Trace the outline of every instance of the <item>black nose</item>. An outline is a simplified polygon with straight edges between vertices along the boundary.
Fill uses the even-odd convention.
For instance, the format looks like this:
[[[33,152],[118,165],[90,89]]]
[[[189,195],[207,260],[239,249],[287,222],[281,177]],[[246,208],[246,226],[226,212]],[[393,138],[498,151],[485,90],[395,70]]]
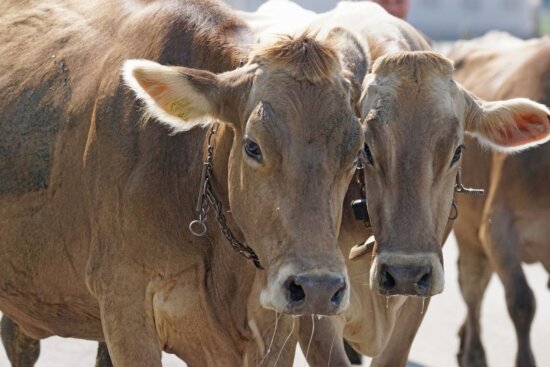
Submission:
[[[403,295],[428,296],[430,291],[431,286],[432,270],[431,266],[403,265],[386,265],[382,264],[380,268],[381,270],[379,274],[379,291],[384,295]]]
[[[289,277],[285,283],[287,294],[289,313],[296,314],[307,314],[330,315],[334,314],[340,311],[340,307],[347,290],[345,278],[343,276],[331,273],[311,274],[307,273],[303,273]]]

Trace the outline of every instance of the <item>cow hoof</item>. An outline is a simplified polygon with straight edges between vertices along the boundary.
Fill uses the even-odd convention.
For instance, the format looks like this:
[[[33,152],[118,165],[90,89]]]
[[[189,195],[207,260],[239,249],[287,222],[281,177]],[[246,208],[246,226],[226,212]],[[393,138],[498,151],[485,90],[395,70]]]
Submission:
[[[484,351],[481,349],[473,349],[466,352],[461,349],[457,355],[458,363],[460,367],[487,367],[487,365]]]

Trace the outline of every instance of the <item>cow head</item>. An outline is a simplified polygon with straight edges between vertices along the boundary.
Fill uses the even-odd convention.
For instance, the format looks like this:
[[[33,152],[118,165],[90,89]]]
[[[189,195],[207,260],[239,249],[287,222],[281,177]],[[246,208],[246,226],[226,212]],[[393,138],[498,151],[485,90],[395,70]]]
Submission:
[[[433,52],[406,52],[386,56],[376,61],[371,75],[367,76],[361,103],[361,114],[366,136],[365,147],[367,200],[372,226],[377,242],[376,257],[371,268],[371,287],[385,295],[403,295],[430,296],[443,291],[444,283],[441,247],[453,199],[453,191],[464,143],[465,132],[475,136],[488,147],[507,152],[517,151],[548,140],[550,132],[549,112],[546,107],[526,99],[491,102],[482,101],[452,80],[453,66],[449,60]]]
[[[127,83],[145,103],[149,112],[160,121],[177,131],[186,130],[215,119],[230,126],[234,132],[234,139],[229,159],[227,184],[231,213],[246,241],[257,253],[266,273],[266,283],[261,291],[260,302],[265,308],[296,314],[334,314],[342,311],[348,306],[349,284],[344,259],[337,245],[343,199],[357,164],[357,159],[364,142],[361,126],[352,109],[350,101],[350,86],[337,51],[328,43],[305,34],[296,38],[286,37],[267,47],[260,47],[250,55],[248,63],[239,69],[220,74],[181,67],[163,66],[151,61],[137,60],[127,61],[124,68],[124,77]]]

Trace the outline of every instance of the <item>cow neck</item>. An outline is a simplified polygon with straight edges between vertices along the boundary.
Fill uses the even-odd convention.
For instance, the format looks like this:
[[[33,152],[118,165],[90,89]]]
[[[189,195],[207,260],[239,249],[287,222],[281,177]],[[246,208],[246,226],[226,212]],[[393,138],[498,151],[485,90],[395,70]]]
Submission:
[[[206,150],[205,157],[203,161],[199,197],[198,195],[196,210],[198,214],[198,219],[191,222],[189,228],[194,235],[199,236],[206,234],[207,228],[206,223],[208,212],[213,219],[209,222],[217,222],[217,226],[225,238],[236,252],[252,262],[257,269],[263,269],[257,255],[252,248],[245,244],[234,234],[233,230],[237,227],[231,217],[227,215],[230,211],[228,196],[228,165],[230,153],[233,141],[233,134],[228,129],[220,128],[217,122],[210,127],[210,131],[206,135],[205,144]],[[199,227],[199,231],[195,230]]]

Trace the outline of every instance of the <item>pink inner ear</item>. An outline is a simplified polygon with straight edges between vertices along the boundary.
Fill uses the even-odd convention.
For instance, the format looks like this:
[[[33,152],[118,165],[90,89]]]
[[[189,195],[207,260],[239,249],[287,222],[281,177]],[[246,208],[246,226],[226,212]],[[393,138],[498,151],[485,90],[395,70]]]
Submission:
[[[139,85],[153,98],[157,97],[167,90],[167,86],[163,83],[155,82],[145,79],[140,79],[142,80],[138,80]]]
[[[499,130],[497,136],[494,137],[496,143],[502,146],[511,147],[516,147],[528,144],[546,138],[550,133],[550,116],[546,116],[546,121],[541,121],[540,117],[534,114],[522,114],[516,116],[515,122],[517,127],[511,126],[501,130]]]

